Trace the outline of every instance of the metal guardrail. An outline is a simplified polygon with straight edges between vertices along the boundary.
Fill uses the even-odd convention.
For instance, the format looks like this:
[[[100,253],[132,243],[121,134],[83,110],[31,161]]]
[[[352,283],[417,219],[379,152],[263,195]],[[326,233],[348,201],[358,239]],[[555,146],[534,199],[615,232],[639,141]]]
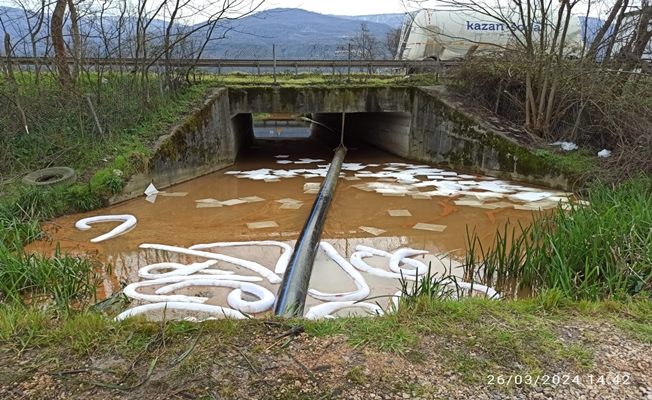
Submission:
[[[444,68],[458,64],[460,62],[441,62],[428,60],[420,61],[388,60],[272,60],[246,59],[202,59],[198,61],[191,59],[174,59],[169,62],[174,67],[188,67],[195,66],[201,68],[239,68],[243,67],[252,68],[345,68],[391,68],[395,69],[420,67],[429,68]],[[122,66],[131,67],[143,64],[143,60],[132,58],[102,58],[98,59],[90,58],[85,58],[79,61],[73,58],[68,58],[67,62],[71,65],[78,64],[89,66]],[[50,57],[11,57],[12,64],[28,66],[54,64],[54,59]],[[6,55],[0,58],[0,63],[7,63]],[[154,67],[163,64],[163,60],[154,63]],[[145,59],[147,63],[152,62]]]

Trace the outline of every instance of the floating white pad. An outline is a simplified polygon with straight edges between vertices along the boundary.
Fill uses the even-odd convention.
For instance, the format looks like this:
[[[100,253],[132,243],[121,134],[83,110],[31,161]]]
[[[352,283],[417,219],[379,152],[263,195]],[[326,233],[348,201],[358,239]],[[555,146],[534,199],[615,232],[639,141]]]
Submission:
[[[204,203],[197,203],[196,208],[218,208],[222,207],[222,204],[218,202],[206,202]]]
[[[244,201],[248,203],[265,201],[266,200],[257,196],[248,196],[250,197],[244,197],[239,199],[243,201]]]
[[[541,200],[552,196],[552,193],[546,192],[526,192],[520,193],[508,196],[511,200],[528,202],[532,202]]]
[[[371,234],[375,236],[377,236],[381,234],[386,232],[386,230],[381,229],[377,228],[362,226],[360,226],[359,229],[366,232]]]
[[[413,215],[408,211],[410,210],[388,210],[389,215],[393,217],[409,217]]]
[[[232,200],[222,201],[221,204],[229,206],[237,205],[242,204],[247,202],[239,199],[230,199]]]
[[[273,157],[277,158],[287,158],[290,156],[288,155],[277,155]]]
[[[166,197],[183,197],[187,195],[189,193],[187,192],[159,192],[159,194],[158,195]]]
[[[441,225],[422,223],[417,223],[413,228],[413,229],[426,230],[430,231],[443,232],[446,228],[448,226]]]
[[[144,192],[145,195],[148,196],[158,194],[159,192],[156,188],[151,182]]]
[[[417,199],[425,199],[430,200],[431,198],[431,196],[426,194],[420,193],[414,193],[416,194],[412,194],[412,198],[416,200]]]
[[[287,209],[294,210],[298,209],[302,207],[303,203],[299,202],[294,202],[290,203],[283,203],[280,207],[280,209]]]
[[[278,224],[274,221],[262,221],[264,222],[260,222],[248,223],[246,224],[249,229],[258,229],[269,228],[278,227]]]
[[[219,203],[219,201],[215,199],[211,198],[205,198],[207,199],[203,199],[195,200],[195,202],[200,203],[213,203],[215,202]]]

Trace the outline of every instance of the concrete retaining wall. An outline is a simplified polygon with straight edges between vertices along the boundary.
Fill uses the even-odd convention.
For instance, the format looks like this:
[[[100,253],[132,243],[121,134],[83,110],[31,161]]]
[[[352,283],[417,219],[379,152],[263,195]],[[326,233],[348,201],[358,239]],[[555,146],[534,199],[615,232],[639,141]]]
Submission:
[[[251,113],[312,113],[314,119],[330,127],[333,131],[314,125],[313,136],[336,146],[340,142],[341,113],[344,108],[347,112],[345,137],[355,136],[389,152],[416,161],[431,164],[441,164],[453,168],[539,184],[564,188],[568,186],[567,180],[556,166],[537,156],[531,148],[537,145],[521,130],[500,122],[490,115],[471,109],[443,87],[414,88],[408,87],[357,87],[335,88],[303,87],[256,87],[237,89],[215,89],[201,107],[169,133],[158,140],[146,170],[132,176],[121,193],[110,199],[112,203],[139,196],[151,182],[159,189],[232,165],[241,147],[253,138],[253,122]]]
[[[410,149],[408,158],[416,161],[439,164],[458,169],[542,185],[563,188],[568,188],[568,180],[558,168],[535,154],[535,148],[539,145],[521,129],[513,125],[501,121],[488,113],[469,107],[444,87],[417,88],[414,98],[410,136]]]
[[[234,128],[239,129],[249,121],[251,122],[251,116],[237,117],[232,120],[230,116],[228,93],[227,89],[222,88],[214,90],[200,108],[172,130],[170,134],[160,137],[155,146],[154,154],[150,157],[146,170],[135,174],[130,178],[120,194],[116,195],[109,199],[109,203],[115,203],[139,196],[151,182],[160,189],[215,171],[233,164],[244,138],[237,137]]]

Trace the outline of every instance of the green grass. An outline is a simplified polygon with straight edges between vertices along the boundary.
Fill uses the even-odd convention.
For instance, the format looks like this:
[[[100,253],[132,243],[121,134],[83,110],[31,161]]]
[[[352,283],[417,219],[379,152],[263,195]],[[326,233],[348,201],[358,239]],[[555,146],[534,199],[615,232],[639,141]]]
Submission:
[[[66,255],[61,253],[58,246],[53,257],[49,258],[38,254],[26,252],[19,244],[15,244],[13,248],[0,247],[0,293],[6,302],[18,304],[25,306],[29,303],[47,304],[52,302],[58,310],[69,312],[74,302],[84,302],[88,300],[95,300],[96,290],[101,278],[95,272],[97,265],[85,258]]]
[[[285,359],[284,352],[296,353],[293,349],[275,347],[272,351],[267,350],[276,342],[275,335],[298,323],[305,325],[307,339],[302,340],[303,346],[327,346],[333,337],[344,336],[350,347],[343,352],[362,354],[365,349],[384,352],[382,359],[400,357],[418,367],[435,357],[439,373],[452,370],[467,384],[483,384],[487,374],[536,374],[559,370],[589,373],[599,353],[593,343],[598,339],[589,328],[611,324],[622,330],[613,334],[652,344],[650,329],[652,314],[649,301],[568,302],[552,307],[545,305],[546,298],[538,297],[530,300],[510,301],[495,301],[473,298],[461,301],[431,300],[430,307],[400,309],[396,314],[366,318],[343,318],[322,321],[278,320],[278,327],[271,332],[260,320],[221,320],[202,323],[176,322],[150,322],[139,316],[118,323],[101,313],[84,311],[62,314],[51,308],[0,305],[0,340],[8,354],[21,353],[26,363],[38,353],[39,363],[57,362],[48,369],[61,370],[68,364],[74,369],[85,359],[124,359],[124,366],[141,365],[141,375],[130,375],[128,382],[137,383],[154,361],[157,374],[169,372],[174,379],[184,380],[219,368],[223,373],[254,369],[259,371],[270,359]],[[374,381],[374,373],[365,375],[363,366],[351,365],[343,372],[351,385],[364,385]],[[420,392],[425,389],[405,375],[405,379],[388,381],[398,390]],[[570,341],[564,330],[569,326],[588,328],[576,338]],[[308,376],[297,370],[285,378],[290,386],[296,380],[307,380]],[[126,374],[125,369],[110,367],[115,373]]]
[[[498,232],[492,245],[487,249],[483,248],[475,232],[468,234],[468,250],[465,263],[466,272],[474,277],[478,272],[486,282],[505,288],[510,286],[531,287],[536,291],[546,289],[556,290],[557,296],[577,300],[618,299],[633,295],[648,295],[652,290],[652,179],[643,177],[612,187],[598,182],[589,188],[586,199],[591,203],[587,206],[572,204],[568,211],[559,207],[550,214],[535,214],[533,223],[528,226],[506,226]]]
[[[563,171],[568,173],[581,175],[597,171],[598,167],[598,158],[588,150],[583,149],[562,154],[552,152],[547,150],[537,150],[535,154],[552,164],[558,166]]]

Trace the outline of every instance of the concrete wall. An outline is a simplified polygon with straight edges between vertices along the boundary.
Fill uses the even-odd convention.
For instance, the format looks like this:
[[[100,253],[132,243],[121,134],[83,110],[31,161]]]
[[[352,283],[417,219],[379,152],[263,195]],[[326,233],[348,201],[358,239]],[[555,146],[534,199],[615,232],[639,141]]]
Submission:
[[[411,107],[412,88],[404,87],[357,87],[335,88],[313,87],[252,87],[254,88],[229,89],[229,97],[231,113],[289,113],[293,114],[302,113],[340,113],[344,108],[348,112],[369,112],[410,111]]]
[[[522,130],[502,123],[491,116],[470,108],[443,87],[414,88],[408,87],[357,87],[335,88],[311,87],[256,87],[239,89],[215,89],[201,107],[168,134],[158,139],[145,171],[137,173],[131,177],[120,194],[109,200],[113,203],[141,195],[149,183],[162,188],[232,165],[241,147],[253,138],[253,123],[251,113],[312,113],[314,119],[330,127],[332,131],[313,123],[313,136],[335,146],[340,142],[341,112],[346,109],[345,138],[355,136],[389,152],[415,161],[433,164],[443,164],[453,168],[557,187],[567,187],[567,181],[557,167],[536,156],[531,147],[536,146]]]
[[[520,128],[500,120],[488,113],[472,108],[444,87],[417,88],[414,98],[410,136],[410,149],[408,158],[412,160],[443,165],[458,169],[532,183],[562,188],[568,187],[568,181],[557,167],[535,154],[536,143]]]
[[[227,89],[222,88],[214,90],[200,108],[177,126],[168,134],[159,138],[145,170],[131,176],[121,193],[108,200],[111,204],[141,195],[150,182],[160,189],[215,171],[233,164],[240,147],[245,139],[242,133],[246,131],[247,122],[252,126],[251,115],[237,116],[231,120]]]

